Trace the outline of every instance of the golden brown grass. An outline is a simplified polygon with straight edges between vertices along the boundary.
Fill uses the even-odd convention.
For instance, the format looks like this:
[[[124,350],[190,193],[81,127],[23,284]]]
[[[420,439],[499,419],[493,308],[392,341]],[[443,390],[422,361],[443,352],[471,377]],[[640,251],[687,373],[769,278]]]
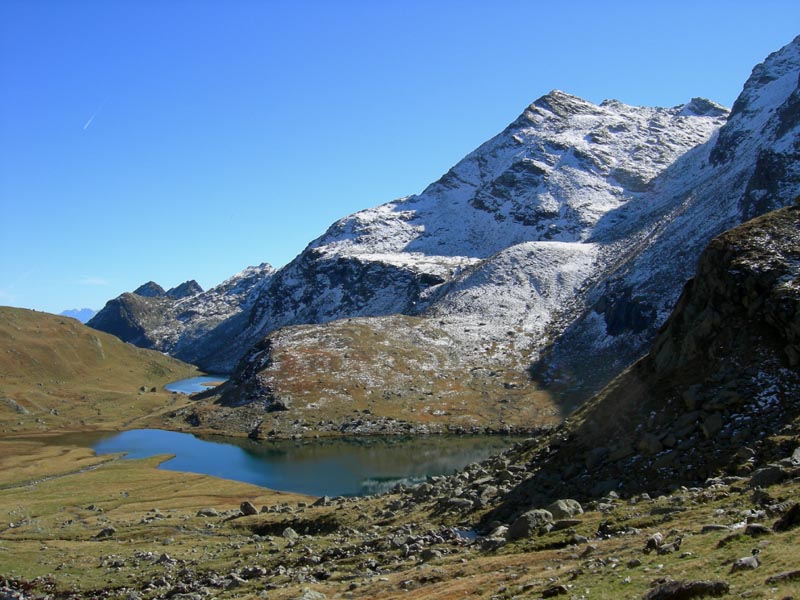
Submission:
[[[84,326],[74,319],[22,309],[0,307],[0,432],[12,433],[57,430],[120,429],[152,423],[152,417],[187,402],[185,398],[172,395],[162,390],[165,383],[198,374],[196,368],[154,351],[144,350],[125,343],[114,337]]]
[[[765,583],[770,576],[800,568],[800,528],[756,538],[742,535],[720,545],[729,532],[700,533],[704,524],[742,522],[745,511],[756,507],[750,490],[740,486],[705,493],[680,490],[671,497],[635,503],[616,501],[608,509],[588,511],[571,531],[556,531],[488,552],[473,546],[456,551],[443,544],[444,556],[423,564],[392,549],[363,548],[357,556],[328,563],[329,579],[316,581],[310,568],[304,581],[276,574],[281,564],[298,568],[305,558],[347,544],[342,538],[351,530],[355,545],[370,537],[384,539],[404,523],[421,530],[479,521],[480,513],[463,522],[457,514],[440,514],[434,505],[424,504],[386,516],[392,495],[331,507],[309,508],[307,498],[199,475],[157,470],[161,457],[133,461],[94,456],[91,451],[45,433],[49,430],[123,428],[160,422],[163,416],[191,402],[160,391],[138,392],[190,374],[192,369],[164,357],[142,351],[60,317],[0,308],[0,341],[7,352],[0,357],[0,394],[30,412],[22,415],[9,401],[0,405],[0,429],[6,429],[0,442],[0,575],[16,580],[51,579],[57,590],[86,594],[111,588],[111,597],[126,598],[125,585],[141,590],[160,577],[176,577],[183,568],[200,576],[211,570],[223,575],[249,565],[263,566],[272,574],[230,590],[214,589],[217,598],[262,598],[265,584],[278,585],[267,597],[280,600],[297,599],[305,588],[321,590],[329,598],[486,599],[539,598],[551,585],[565,585],[570,599],[642,598],[654,581],[665,579],[723,579],[731,584],[731,597],[775,599],[800,595],[799,582]],[[410,349],[402,346],[387,350],[401,383],[416,374],[417,378],[383,406],[402,415],[429,402],[451,403],[445,391],[471,390],[481,397],[480,378],[433,378],[417,367]],[[367,332],[352,325],[338,333],[349,337],[346,345],[365,353],[301,353],[281,366],[288,386],[301,384],[291,378],[313,367],[317,378],[331,389],[341,382],[337,373],[367,359]],[[199,517],[198,509],[212,506],[230,517],[243,500],[266,505],[289,502],[293,511],[232,519]],[[350,400],[331,398],[328,407],[371,408],[369,389],[355,372],[347,388]],[[656,531],[684,541],[679,552],[663,556],[641,552],[646,538]],[[288,524],[298,528],[317,524],[324,529],[291,545],[278,533]],[[733,560],[749,554],[758,547],[763,564],[755,571],[730,572]],[[772,497],[796,501],[800,496],[800,480],[769,488]],[[525,399],[524,390],[502,386],[514,401]],[[162,587],[140,593],[143,599],[157,598],[169,588]],[[179,564],[173,569],[157,562],[163,552]],[[108,539],[96,539],[98,532],[112,525],[117,531]],[[572,534],[585,535],[589,543],[569,544]],[[382,567],[380,573],[363,567],[372,558]],[[602,526],[617,532],[612,537],[597,537]],[[770,526],[775,517],[762,518]]]
[[[552,396],[534,384],[523,369],[511,369],[486,355],[478,361],[465,361],[456,343],[427,320],[409,316],[395,315],[378,319],[347,319],[312,327],[300,326],[283,329],[271,335],[270,359],[259,374],[260,381],[269,388],[274,396],[289,399],[292,407],[286,418],[301,418],[313,425],[320,420],[343,421],[358,413],[373,419],[383,417],[441,428],[452,426],[500,429],[505,427],[528,428],[554,424],[561,420],[561,410]]]
[[[31,482],[0,488],[0,572],[7,577],[29,579],[55,574],[60,589],[93,590],[127,584],[125,578],[114,578],[101,565],[105,557],[113,554],[131,557],[138,551],[167,552],[176,559],[193,560],[198,548],[208,544],[226,546],[230,540],[223,534],[209,533],[204,519],[195,516],[200,508],[213,507],[221,511],[237,509],[242,501],[249,500],[258,505],[303,500],[301,496],[272,492],[255,486],[193,474],[156,470],[163,457],[140,460],[87,460],[88,450],[32,443],[18,448],[25,456],[5,457],[12,464],[20,465],[27,461],[41,465],[56,456],[54,468],[44,469]],[[146,560],[136,574],[141,583],[160,569]],[[107,526],[114,526],[120,533],[109,540],[99,540],[94,537]],[[156,514],[162,515],[149,522],[142,522]]]

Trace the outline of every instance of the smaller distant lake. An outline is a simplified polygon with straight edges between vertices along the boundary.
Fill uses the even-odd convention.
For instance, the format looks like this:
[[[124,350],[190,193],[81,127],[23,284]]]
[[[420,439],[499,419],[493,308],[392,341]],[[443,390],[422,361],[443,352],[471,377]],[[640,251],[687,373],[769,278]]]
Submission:
[[[507,448],[522,438],[483,436],[381,437],[258,442],[238,438],[212,437],[201,439],[190,434],[159,430],[132,430],[100,438],[86,438],[83,445],[91,446],[97,454],[126,453],[126,458],[134,459],[165,454],[176,455],[159,466],[164,469],[204,474],[241,481],[273,489],[317,496],[357,496],[385,492],[399,482],[417,483],[432,475],[449,474],[473,462],[482,460]]]
[[[165,386],[166,391],[175,392],[183,394],[191,394],[204,391],[210,388],[209,384],[217,384],[227,380],[227,376],[199,376],[181,380],[170,383]]]

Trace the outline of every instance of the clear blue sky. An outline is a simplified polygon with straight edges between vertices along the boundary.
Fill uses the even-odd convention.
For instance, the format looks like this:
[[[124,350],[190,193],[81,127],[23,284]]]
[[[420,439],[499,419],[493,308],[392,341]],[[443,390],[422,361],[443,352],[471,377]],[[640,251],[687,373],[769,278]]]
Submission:
[[[731,106],[753,66],[800,34],[800,1],[555,2],[390,0],[372,1],[88,1],[2,0],[0,14],[0,303],[56,312],[79,307],[101,308],[105,301],[152,278],[166,288],[195,277],[206,289],[253,263],[286,264],[337,218],[423,189],[471,150],[506,126],[532,101],[555,87],[596,102],[612,97],[631,104],[673,106],[700,95]]]

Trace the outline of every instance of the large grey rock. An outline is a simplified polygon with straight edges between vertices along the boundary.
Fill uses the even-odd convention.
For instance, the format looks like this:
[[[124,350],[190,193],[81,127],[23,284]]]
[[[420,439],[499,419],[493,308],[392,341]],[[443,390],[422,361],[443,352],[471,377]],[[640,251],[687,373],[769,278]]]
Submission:
[[[571,499],[561,499],[554,502],[545,509],[552,514],[553,519],[559,520],[562,519],[569,519],[584,512],[582,506],[578,501]]]
[[[728,594],[729,590],[729,583],[722,581],[669,581],[658,585],[644,595],[643,600],[689,600],[693,598],[708,597],[718,597]]]
[[[778,465],[769,465],[754,472],[750,479],[750,487],[768,487],[776,484],[782,481],[786,475],[785,471]]]
[[[544,509],[534,509],[526,512],[516,519],[509,527],[507,534],[507,539],[511,541],[522,538],[529,537],[541,528],[553,522],[553,517],[552,513]]]
[[[296,596],[293,600],[327,600],[327,596],[320,592],[307,588],[305,588],[300,596]]]

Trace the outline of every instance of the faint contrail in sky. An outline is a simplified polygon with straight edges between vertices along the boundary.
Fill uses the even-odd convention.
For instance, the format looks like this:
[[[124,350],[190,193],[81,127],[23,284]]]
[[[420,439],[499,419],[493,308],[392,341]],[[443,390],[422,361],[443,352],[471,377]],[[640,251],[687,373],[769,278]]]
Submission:
[[[84,132],[91,124],[95,117],[97,113],[95,113],[89,118],[83,127]]]
[[[105,104],[105,100],[98,109],[92,114],[83,127],[83,129],[85,132],[92,123],[96,116],[100,113],[103,108]]]

